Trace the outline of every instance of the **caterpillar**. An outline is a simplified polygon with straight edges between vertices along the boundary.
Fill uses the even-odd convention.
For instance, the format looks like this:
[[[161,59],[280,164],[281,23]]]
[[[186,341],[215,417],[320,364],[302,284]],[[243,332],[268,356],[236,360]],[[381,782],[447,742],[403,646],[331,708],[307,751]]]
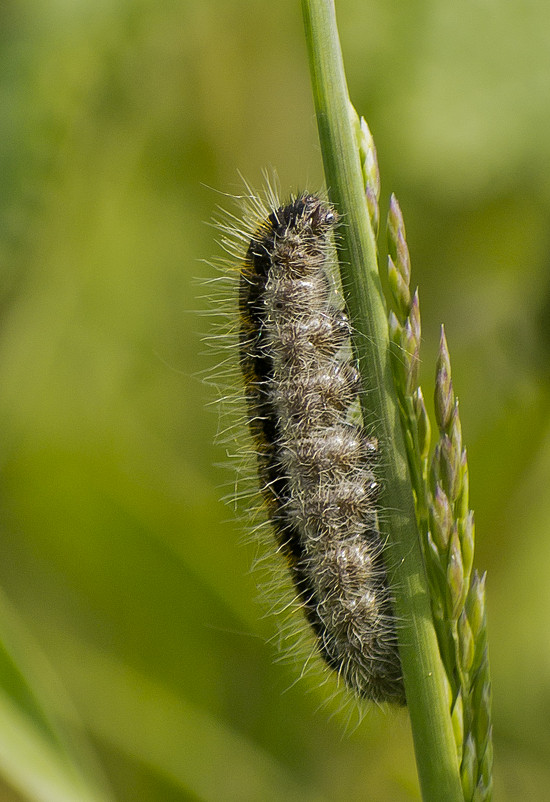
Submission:
[[[258,475],[278,548],[285,556],[300,603],[325,661],[358,696],[378,702],[406,703],[391,598],[383,558],[383,541],[378,527],[377,502],[380,487],[375,475],[379,449],[377,441],[356,419],[361,380],[350,347],[351,327],[345,309],[335,301],[331,267],[334,237],[338,223],[337,211],[316,194],[301,193],[280,206],[272,195],[265,219],[257,223],[239,272],[240,366],[244,380],[249,426],[257,456]]]

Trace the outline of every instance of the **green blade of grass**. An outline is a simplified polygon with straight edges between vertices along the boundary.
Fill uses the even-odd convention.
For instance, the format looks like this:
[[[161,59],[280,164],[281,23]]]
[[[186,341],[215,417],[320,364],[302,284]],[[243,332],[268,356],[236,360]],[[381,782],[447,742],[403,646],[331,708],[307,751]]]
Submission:
[[[33,802],[115,802],[76,713],[57,677],[5,596],[0,591],[0,773],[11,787]]]
[[[463,802],[463,797],[449,707],[448,690],[441,662],[431,613],[428,587],[417,529],[413,497],[390,362],[387,318],[378,274],[375,239],[370,225],[358,153],[350,116],[350,107],[332,0],[302,0],[315,105],[327,184],[330,197],[344,220],[338,245],[343,286],[356,335],[354,345],[364,383],[363,412],[366,420],[373,421],[383,449],[382,472],[384,517],[380,524],[388,542],[388,569],[395,600],[395,612],[398,619],[399,644],[421,788],[425,802]]]

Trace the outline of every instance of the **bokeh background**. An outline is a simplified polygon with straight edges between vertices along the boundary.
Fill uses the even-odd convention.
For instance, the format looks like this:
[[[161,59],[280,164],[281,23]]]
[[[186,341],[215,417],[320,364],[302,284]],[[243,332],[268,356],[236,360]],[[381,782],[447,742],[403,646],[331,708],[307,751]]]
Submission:
[[[199,378],[214,363],[201,341],[209,326],[200,280],[216,274],[205,260],[221,256],[208,222],[225,193],[241,191],[238,170],[258,186],[263,168],[276,168],[283,191],[323,184],[298,0],[263,3],[243,0],[2,0],[0,15],[0,801],[141,802],[300,800],[415,800],[418,794],[407,715],[373,709],[354,730],[307,677],[294,685],[299,668],[276,660],[275,623],[257,603],[256,577],[249,569],[255,549],[242,543],[242,527],[220,500],[228,480],[224,445],[214,445],[217,421],[212,389]],[[495,781],[498,800],[547,800],[550,777],[550,6],[543,0],[497,2],[419,0],[339,0],[337,8],[352,100],[368,120],[378,147],[385,210],[390,190],[397,193],[404,212],[423,317],[422,386],[431,398],[439,325],[445,321],[469,458],[472,502],[477,518],[477,568],[487,569],[490,648],[494,689]]]

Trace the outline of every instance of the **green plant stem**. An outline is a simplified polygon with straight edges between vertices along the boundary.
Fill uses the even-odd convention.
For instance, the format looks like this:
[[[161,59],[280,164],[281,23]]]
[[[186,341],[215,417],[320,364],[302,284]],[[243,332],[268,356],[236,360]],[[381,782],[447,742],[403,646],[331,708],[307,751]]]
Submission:
[[[369,220],[358,153],[350,119],[349,101],[332,0],[302,0],[315,104],[326,178],[330,197],[343,219],[338,246],[344,290],[353,324],[358,333],[354,343],[366,391],[363,395],[365,421],[374,421],[384,452],[381,461],[384,515],[381,524],[388,541],[388,569],[395,600],[401,658],[421,788],[424,802],[464,802],[449,709],[449,698],[431,613],[428,587],[417,529],[405,448],[390,363],[387,318],[378,274],[375,241]]]

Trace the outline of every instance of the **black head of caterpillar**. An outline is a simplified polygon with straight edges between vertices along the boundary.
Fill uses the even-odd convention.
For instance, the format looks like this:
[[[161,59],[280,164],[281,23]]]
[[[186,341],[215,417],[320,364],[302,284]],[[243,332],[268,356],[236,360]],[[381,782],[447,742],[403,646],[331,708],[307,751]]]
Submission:
[[[406,703],[393,614],[382,555],[383,545],[377,522],[376,440],[349,416],[359,391],[358,373],[349,352],[350,327],[344,310],[334,303],[330,272],[333,233],[338,220],[335,210],[320,197],[305,193],[270,211],[251,239],[240,276],[240,361],[245,383],[250,427],[257,451],[260,479],[278,544],[287,557],[291,575],[323,658],[359,696],[381,702]]]

